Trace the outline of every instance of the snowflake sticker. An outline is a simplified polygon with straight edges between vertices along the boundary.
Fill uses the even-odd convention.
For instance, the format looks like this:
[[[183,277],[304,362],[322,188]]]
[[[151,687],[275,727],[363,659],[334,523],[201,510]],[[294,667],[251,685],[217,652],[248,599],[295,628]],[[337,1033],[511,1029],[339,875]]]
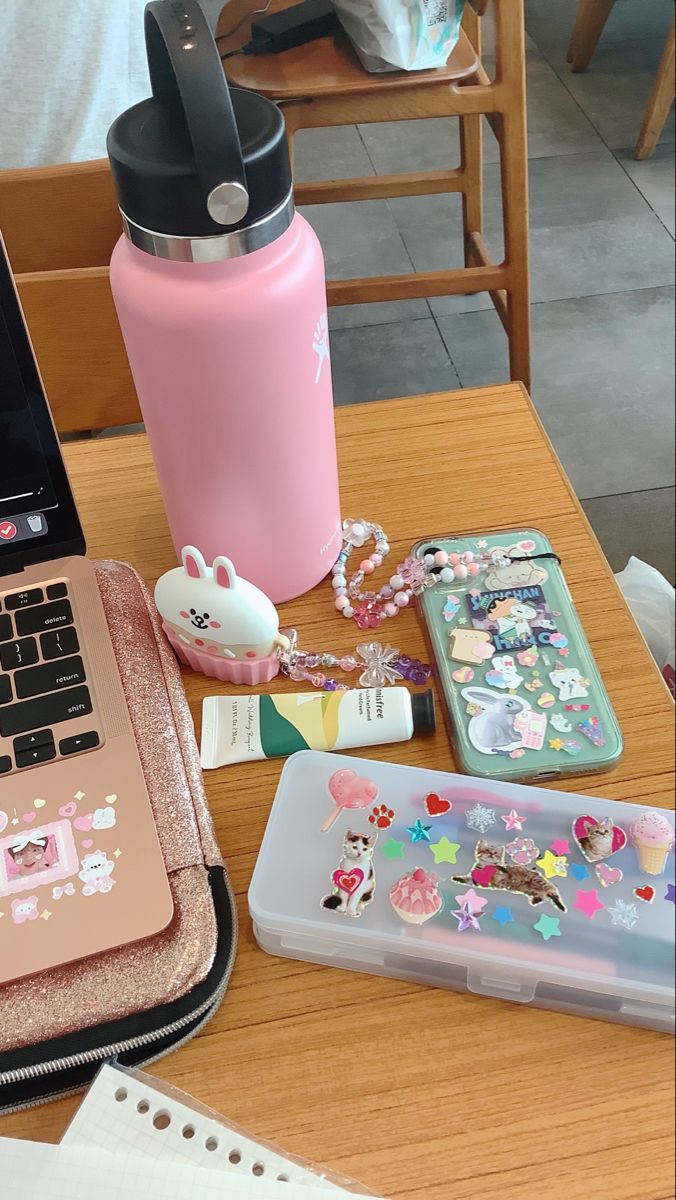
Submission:
[[[479,833],[484,834],[496,823],[496,815],[494,810],[481,804],[476,804],[473,808],[468,811],[466,815],[466,823],[469,828],[474,830]]]
[[[613,907],[608,907],[607,910],[614,926],[621,926],[628,930],[632,929],[639,919],[639,913],[636,905],[632,903],[628,903],[618,899]]]

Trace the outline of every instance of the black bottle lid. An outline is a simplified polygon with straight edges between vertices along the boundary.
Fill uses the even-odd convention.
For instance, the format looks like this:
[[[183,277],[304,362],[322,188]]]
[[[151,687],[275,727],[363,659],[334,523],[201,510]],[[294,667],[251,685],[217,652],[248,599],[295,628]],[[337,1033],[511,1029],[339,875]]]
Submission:
[[[436,718],[434,693],[431,689],[420,693],[411,694],[412,713],[414,733],[430,735],[436,733]]]
[[[153,0],[145,8],[145,35],[152,96],[121,114],[109,129],[107,147],[121,211],[128,220],[143,229],[169,236],[193,238],[214,236],[250,227],[279,209],[290,195],[292,183],[284,119],[277,105],[254,92],[228,88],[216,44],[198,0]]]

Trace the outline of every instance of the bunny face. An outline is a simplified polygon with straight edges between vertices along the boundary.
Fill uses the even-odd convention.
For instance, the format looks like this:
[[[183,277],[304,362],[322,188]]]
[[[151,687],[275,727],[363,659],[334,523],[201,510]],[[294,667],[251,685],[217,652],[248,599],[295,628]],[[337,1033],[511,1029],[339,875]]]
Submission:
[[[224,557],[217,558],[211,568],[207,566],[201,553],[195,547],[185,547],[182,553],[183,566],[168,572],[157,582],[155,600],[165,625],[179,641],[202,652],[233,659],[254,659],[268,657],[280,642],[278,616],[270,600],[254,585],[238,577],[231,561]]]
[[[506,588],[510,588],[540,585],[548,579],[548,573],[538,562],[534,562],[527,557],[523,547],[518,544],[506,549],[502,547],[495,547],[491,552],[492,564],[486,575],[485,585],[488,590],[500,590]],[[522,561],[509,561],[513,557]]]

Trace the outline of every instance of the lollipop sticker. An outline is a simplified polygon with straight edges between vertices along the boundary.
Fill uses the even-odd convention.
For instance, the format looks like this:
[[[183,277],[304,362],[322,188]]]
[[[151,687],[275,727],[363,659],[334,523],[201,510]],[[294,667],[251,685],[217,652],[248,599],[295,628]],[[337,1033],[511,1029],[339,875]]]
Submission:
[[[328,781],[328,789],[335,806],[322,827],[322,832],[329,832],[337,820],[343,809],[362,809],[373,805],[378,798],[378,786],[370,779],[359,777],[352,769],[342,769],[335,772]]]

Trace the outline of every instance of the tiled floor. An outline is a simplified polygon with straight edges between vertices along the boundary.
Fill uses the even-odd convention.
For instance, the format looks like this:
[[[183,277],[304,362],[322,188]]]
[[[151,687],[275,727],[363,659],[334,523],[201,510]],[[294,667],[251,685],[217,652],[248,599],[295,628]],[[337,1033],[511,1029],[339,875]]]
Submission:
[[[673,0],[618,0],[595,58],[586,74],[572,76],[564,58],[577,0],[527,0],[533,307],[534,401],[615,570],[623,568],[630,553],[642,556],[674,580],[674,245],[673,116],[653,160],[637,164],[631,152],[673,13]],[[460,297],[334,309],[331,315],[336,402],[342,404],[507,379],[506,341],[487,297]],[[433,197],[306,209],[323,242],[330,277],[424,270],[462,264],[458,197]],[[333,178],[440,167],[458,162],[457,123],[440,120],[304,132],[298,139],[298,178]],[[487,134],[486,229],[496,251],[500,249],[500,207],[497,145]]]

